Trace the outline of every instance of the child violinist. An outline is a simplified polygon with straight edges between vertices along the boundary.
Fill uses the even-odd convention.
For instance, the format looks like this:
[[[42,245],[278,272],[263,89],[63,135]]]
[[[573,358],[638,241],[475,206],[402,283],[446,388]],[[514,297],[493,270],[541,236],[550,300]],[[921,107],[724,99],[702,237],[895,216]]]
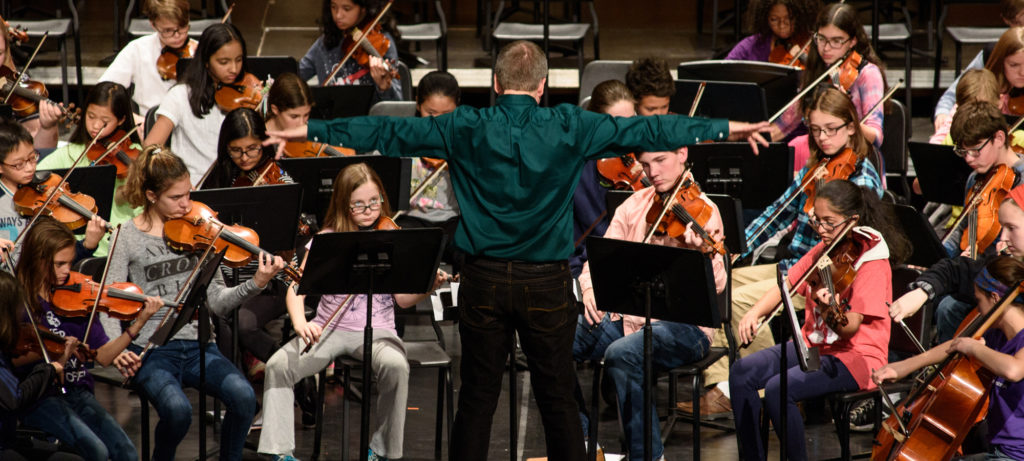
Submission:
[[[109,82],[99,82],[89,93],[84,104],[85,112],[82,120],[71,135],[69,143],[59,148],[39,161],[36,168],[40,170],[46,170],[70,168],[93,139],[98,137],[99,140],[93,148],[101,153],[105,151],[107,146],[121,140],[134,127],[129,96],[124,87],[117,83]],[[124,183],[124,178],[116,178],[114,182],[114,199],[112,203],[110,221],[112,227],[120,224],[135,216],[140,210],[118,199],[117,191]],[[106,255],[109,242],[108,236],[103,236],[93,256],[101,257]],[[139,150],[140,137],[133,132],[127,140],[130,149]],[[88,155],[82,157],[77,166],[86,166],[92,163]],[[107,155],[115,159],[115,151]],[[87,229],[86,238],[90,235]]]
[[[294,181],[274,161],[275,152],[273,147],[264,147],[261,142],[267,139],[266,126],[261,116],[255,110],[247,108],[238,108],[228,113],[222,125],[218,139],[217,159],[206,181],[200,187],[204,189],[224,188],[235,186],[246,186],[278,183],[291,183]]]
[[[103,366],[110,365],[115,357],[128,346],[146,322],[163,304],[159,297],[147,297],[135,321],[116,337],[109,339],[100,321],[101,313],[91,318],[88,311],[81,311],[72,316],[67,307],[56,305],[55,292],[67,283],[75,253],[76,240],[68,227],[45,215],[39,218],[27,234],[16,269],[17,277],[31,294],[27,300],[33,315],[31,321],[64,338],[73,338],[76,345],[80,341],[96,352],[95,361]],[[138,453],[131,441],[119,424],[98,402],[93,395],[93,379],[84,362],[86,358],[79,352],[69,358],[62,371],[66,393],[52,395],[42,400],[21,419],[25,424],[42,430],[73,446],[85,459],[93,461],[138,459]],[[14,362],[33,361],[30,354]]]
[[[361,349],[366,321],[366,295],[355,295],[349,306],[345,306],[346,295],[323,295],[318,306],[316,318],[310,322],[306,320],[303,295],[299,295],[289,288],[286,299],[288,312],[297,336],[274,353],[267,363],[263,406],[264,424],[259,443],[258,452],[273,456],[274,460],[294,460],[295,439],[294,434],[293,386],[302,378],[313,375],[341,355],[352,354]],[[409,368],[403,344],[395,329],[395,307],[408,308],[426,298],[427,294],[375,294],[372,305],[373,341],[372,368],[376,378],[375,390],[380,393],[376,405],[378,426],[371,438],[369,460],[402,458]],[[321,233],[354,231],[375,228],[391,211],[381,180],[374,171],[363,163],[347,166],[337,176]],[[439,270],[433,287],[438,288],[448,275]],[[344,309],[330,325],[324,325],[340,307]],[[315,344],[307,354],[300,353],[308,344]]]
[[[749,20],[753,30],[753,34],[743,39],[734,46],[725,59],[770,62],[778,64],[803,67],[807,54],[804,48],[812,38],[812,26],[822,5],[820,0],[759,0],[752,3],[749,10]]]
[[[869,114],[865,113],[884,97],[886,86],[882,70],[883,64],[871,47],[870,42],[858,17],[856,8],[844,3],[833,3],[821,10],[813,27],[815,44],[809,48],[807,65],[802,74],[801,88],[806,88],[826,70],[838,61],[845,60],[837,72],[825,80],[840,88],[850,96],[857,110],[856,115],[860,121],[857,127],[870,144],[876,149],[880,148],[882,141],[883,110],[877,110]],[[807,110],[797,107],[799,101],[789,108],[772,126],[772,140],[781,140],[795,131],[802,122],[801,116]],[[809,143],[801,138],[796,138],[790,143],[796,150],[794,169],[800,169],[806,161]],[[855,55],[861,57],[859,65],[854,65]]]
[[[972,101],[982,101],[998,106],[1000,102],[1000,87],[995,75],[986,68],[970,69],[960,76],[956,87],[956,103],[950,111],[951,116],[958,107]],[[952,116],[944,118],[945,123],[936,126],[936,131],[929,140],[929,143],[936,144],[953,145],[952,139],[949,135],[950,128],[952,123]]]
[[[35,147],[41,149],[57,147],[58,129],[58,122],[62,115],[62,110],[61,106],[44,99],[38,103],[38,113],[18,118],[18,120],[31,134]],[[13,80],[20,69],[15,66],[11,54],[12,46],[6,21],[0,20],[0,68],[0,72],[10,74],[6,79]],[[0,90],[0,96],[4,97],[8,95]]]
[[[161,308],[134,338],[132,347],[118,356],[114,363],[125,376],[133,377],[134,388],[153,404],[161,417],[156,429],[153,460],[173,460],[177,446],[185,436],[191,423],[192,407],[182,389],[186,385],[195,387],[198,383],[199,370],[197,365],[200,346],[205,348],[206,391],[223,402],[227,410],[222,427],[220,445],[222,459],[240,459],[246,436],[258,406],[252,387],[234,365],[220,353],[214,343],[202,344],[198,343],[199,327],[193,322],[185,326],[163,346],[151,348],[141,357],[137,354],[150,340],[158,324],[170,311],[170,307]],[[189,195],[192,185],[188,170],[181,158],[165,147],[149,146],[141,154],[130,170],[122,192],[131,205],[144,207],[142,213],[123,225],[117,249],[112,253],[108,280],[113,282],[130,281],[136,283],[145,293],[173,298],[183,288],[197,260],[197,256],[173,252],[164,241],[164,223],[187,214],[194,207]],[[255,275],[244,283],[228,288],[220,274],[216,272],[207,290],[207,305],[213,314],[223,318],[239,305],[259,293],[286,264],[279,258],[262,253],[253,257],[259,261]],[[108,331],[116,331],[117,325],[105,324]]]
[[[978,333],[984,335],[975,340],[970,336],[960,336],[945,342],[919,355],[872,370],[871,379],[879,384],[900,379],[926,366],[937,364],[946,359],[948,355],[958,353],[976,362],[994,377],[988,395],[987,434],[989,453],[983,457],[970,457],[965,459],[1005,460],[1024,459],[1024,428],[1019,410],[1024,392],[1024,353],[1021,348],[1024,344],[1024,296],[1017,295],[1002,311],[988,330]],[[1017,257],[999,256],[988,263],[974,279],[972,287],[980,315],[988,315],[997,307],[999,300],[1013,288],[1013,284],[1024,279],[1024,264]]]
[[[374,32],[365,30],[379,13],[381,5],[379,0],[323,0],[320,24],[322,35],[313,44],[299,62],[299,76],[304,80],[308,80],[314,76],[318,78],[321,86],[358,84],[375,86],[375,100],[402,100],[401,82],[393,78],[389,69],[397,60],[397,50],[395,40],[391,34],[385,31],[378,32],[390,43],[386,50],[378,50],[383,59],[371,55],[368,59],[368,67],[364,67],[353,58],[349,58],[337,72],[330,82],[326,81],[330,75],[348,52],[347,45],[354,43],[356,27],[366,34]],[[356,54],[364,52],[359,49]]]
[[[798,191],[808,173],[819,166],[820,162],[826,162],[850,150],[855,156],[854,172],[847,179],[874,192],[879,198],[882,194],[881,179],[867,157],[870,146],[858,126],[857,110],[849,96],[834,88],[819,90],[808,109],[807,118],[812,143],[811,160],[800,170],[791,186],[756,219],[747,226],[745,233],[748,251],[743,256],[753,253],[755,249],[768,242],[771,236],[789,230],[793,236],[788,246],[779,249],[783,255],[779,262],[785,269],[791,267],[820,241],[820,236],[812,224],[812,216],[804,211],[808,196]],[[733,329],[739,328],[739,322],[776,283],[776,265],[772,263],[737,268],[732,271],[733,281],[732,289]],[[728,377],[728,363],[720,362],[711,366],[705,374],[705,380],[708,385],[725,382]],[[772,345],[770,335],[758,335],[752,344],[740,353],[751,354]],[[722,400],[725,389],[717,388],[702,397],[702,408],[710,408],[711,403]],[[799,309],[802,305],[803,299],[798,296],[794,300]],[[796,199],[786,202],[793,194],[800,194]]]
[[[218,135],[227,110],[220,108],[215,101],[215,92],[223,86],[239,82],[246,76],[246,47],[244,39],[236,27],[230,24],[215,24],[204,30],[194,57],[175,86],[171,88],[163,99],[157,112],[157,120],[145,138],[144,146],[169,144],[188,167],[193,186],[199,184],[215,161]]]
[[[671,75],[667,61],[661,58],[647,57],[634,61],[627,72],[625,82],[636,102],[636,114],[644,116],[653,115],[664,115],[669,113],[671,99],[675,94],[675,82]]]
[[[51,363],[39,362],[20,378],[14,374],[14,367],[11,362],[17,351],[21,325],[19,320],[23,315],[23,307],[26,301],[25,290],[13,274],[0,270],[0,384],[0,455],[0,459],[7,461],[41,460],[50,461],[80,461],[82,458],[72,454],[48,450],[44,453],[16,442],[14,435],[18,424],[17,416],[48,396],[53,386],[57,384],[64,375],[64,367],[74,350],[74,338],[66,338],[63,355],[51,357]]]
[[[165,52],[174,54],[176,50],[187,50],[187,55],[192,55],[196,50],[198,42],[188,37],[190,4],[187,0],[147,0],[144,9],[146,15],[154,32],[131,41],[119,52],[114,60],[99,78],[100,82],[116,82],[127,88],[134,84],[133,100],[137,103],[139,114],[145,116],[151,108],[160,105],[166,94],[176,82],[175,78],[165,78],[158,68],[158,61]]]
[[[890,259],[898,262],[910,254],[909,242],[893,224],[895,220],[890,207],[881,202],[874,191],[845,180],[832,180],[819,189],[814,202],[813,226],[822,240],[789,269],[787,282],[806,298],[805,321],[798,337],[810,347],[818,347],[820,354],[820,370],[805,373],[799,366],[792,341],[753,353],[736,361],[730,369],[729,384],[739,449],[744,459],[765,459],[759,428],[762,400],[757,391],[765,389],[764,402],[776,431],[786,424],[787,440],[783,440],[791,459],[807,459],[802,419],[796,402],[833,392],[872,388],[870,373],[887,362],[890,324],[885,305],[891,298]],[[855,276],[851,285],[842,293],[829,294],[825,288],[812,290],[806,283],[794,286],[807,271],[811,270],[826,248],[838,239],[850,239]],[[758,332],[758,324],[769,316],[782,299],[777,285],[770,288],[740,320],[737,332],[742,343],[749,343],[757,336],[771,336],[766,332]],[[790,369],[782,371],[788,374],[788,420],[780,420],[779,355],[787,353]],[[831,298],[840,302],[836,310],[845,311],[845,323],[826,313]],[[840,233],[851,223],[856,223],[846,235]]]

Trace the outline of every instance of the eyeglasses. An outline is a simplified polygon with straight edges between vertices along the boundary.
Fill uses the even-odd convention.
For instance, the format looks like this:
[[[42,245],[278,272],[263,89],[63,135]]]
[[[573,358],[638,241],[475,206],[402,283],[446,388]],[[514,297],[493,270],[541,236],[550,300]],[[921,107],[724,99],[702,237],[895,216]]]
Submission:
[[[810,134],[813,138],[818,138],[821,134],[825,134],[826,137],[831,137],[835,135],[842,129],[848,126],[849,122],[840,125],[835,127],[822,127],[810,126],[808,130]]]
[[[841,47],[852,39],[852,37],[844,39],[840,37],[831,37],[833,38],[826,37],[818,33],[814,33],[814,38],[819,47],[826,48],[830,48],[837,49]]]
[[[20,162],[16,164],[12,164],[4,162],[3,165],[19,171],[24,169],[30,165],[36,165],[41,155],[37,151],[33,151],[32,155],[27,159]]]
[[[980,155],[980,151],[992,140],[992,137],[989,137],[979,146],[975,148],[955,147],[953,152],[958,156],[962,158],[967,157],[977,157]]]
[[[847,223],[851,218],[847,218],[837,223],[833,224],[823,221],[818,220],[817,218],[812,216],[809,220],[809,224],[814,228],[820,228],[827,232],[831,232]]]
[[[784,25],[782,24],[788,25],[792,23],[792,18],[788,17],[769,17],[768,22],[772,25]]]
[[[233,159],[240,159],[243,155],[250,158],[258,157],[262,151],[262,146],[258,144],[254,144],[243,149],[232,147],[228,147],[228,152],[229,156]]]
[[[374,198],[369,201],[369,203],[365,203],[358,201],[350,205],[349,208],[352,213],[357,214],[363,213],[368,210],[375,211],[379,210],[381,207],[381,202],[380,198]]]
[[[162,29],[158,30],[159,35],[164,38],[170,38],[178,35],[187,33],[190,26],[186,25],[185,27],[179,27],[171,29],[170,28],[166,29]]]

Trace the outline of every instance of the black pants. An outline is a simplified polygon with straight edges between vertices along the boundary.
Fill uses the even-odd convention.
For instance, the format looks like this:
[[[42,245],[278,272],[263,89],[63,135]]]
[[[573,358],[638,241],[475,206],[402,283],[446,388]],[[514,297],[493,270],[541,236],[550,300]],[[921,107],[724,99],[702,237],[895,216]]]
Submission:
[[[505,261],[469,257],[463,266],[459,300],[462,349],[461,375],[462,383],[453,433],[453,460],[487,460],[492,419],[500,395],[505,364],[513,347],[514,331],[518,333],[531,372],[531,385],[542,417],[548,458],[554,461],[585,459],[582,429],[574,396],[575,372],[572,351],[577,312],[571,290],[571,278],[567,261],[543,264]]]

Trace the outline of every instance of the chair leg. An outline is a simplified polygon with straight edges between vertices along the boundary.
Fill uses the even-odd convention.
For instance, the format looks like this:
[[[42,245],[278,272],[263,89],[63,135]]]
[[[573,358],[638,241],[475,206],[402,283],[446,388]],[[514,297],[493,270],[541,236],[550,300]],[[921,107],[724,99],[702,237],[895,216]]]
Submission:
[[[141,432],[140,436],[141,440],[141,461],[149,461],[151,456],[150,445],[150,413],[148,400],[139,392],[140,409],[141,413],[140,417],[141,421]]]
[[[66,35],[65,36],[61,36],[58,42],[60,55],[62,81],[63,101],[69,101],[68,72],[67,66],[68,66]]]
[[[452,380],[452,375],[451,364],[445,368],[445,385],[447,397],[446,408],[447,430],[447,435],[449,442],[449,460],[452,456],[452,448],[451,444],[452,438],[452,429],[454,414],[454,392]]]
[[[444,412],[443,409],[445,390],[445,372],[444,368],[438,368],[437,397],[436,412],[435,437],[435,442],[434,459],[441,460],[443,423]]]
[[[517,414],[517,404],[516,387],[517,389],[515,362],[515,348],[514,345],[509,356],[509,400],[510,404],[509,411],[509,428],[510,434],[509,445],[510,461],[518,461],[517,450],[518,427]]]
[[[664,445],[669,437],[677,421],[677,414],[676,410],[677,406],[677,385],[678,375],[670,373],[669,375],[668,388],[669,397],[668,398],[668,410],[665,425],[661,432],[661,442]]]
[[[955,61],[954,76],[959,77],[961,71],[962,59],[962,44],[959,42],[955,42]]]
[[[912,41],[909,36],[905,42],[905,86],[904,84],[906,113],[908,114],[912,114],[912,108],[911,104],[912,98],[912,81],[911,77],[912,67],[911,63],[912,51]]]
[[[835,402],[831,405],[833,414],[833,418],[839,440],[841,451],[840,457],[843,461],[847,461],[851,459],[850,444],[850,424],[849,415],[852,407],[852,403],[844,402]]]
[[[314,435],[314,445],[313,452],[311,456],[311,461],[317,461],[319,457],[322,445],[323,419],[323,411],[325,403],[326,375],[326,368],[319,373],[319,379],[317,387],[317,391],[319,395],[319,400],[316,412],[316,423]]]
[[[601,393],[600,391],[601,379],[603,368],[599,360],[595,360],[593,370],[591,405],[591,410],[588,431],[588,441],[589,439],[587,458],[590,461],[596,461],[599,426],[599,417]]]
[[[693,388],[693,423],[693,461],[700,461],[700,441],[701,424],[700,393],[703,386],[703,376],[700,372],[693,376],[692,384]],[[669,410],[674,412],[675,408]]]
[[[347,461],[349,453],[349,432],[348,428],[349,410],[349,400],[346,394],[343,399],[342,430],[342,460]],[[351,388],[350,373],[351,370],[347,367],[343,367],[343,374],[342,385],[345,392],[347,394]],[[365,394],[362,398],[369,398]]]

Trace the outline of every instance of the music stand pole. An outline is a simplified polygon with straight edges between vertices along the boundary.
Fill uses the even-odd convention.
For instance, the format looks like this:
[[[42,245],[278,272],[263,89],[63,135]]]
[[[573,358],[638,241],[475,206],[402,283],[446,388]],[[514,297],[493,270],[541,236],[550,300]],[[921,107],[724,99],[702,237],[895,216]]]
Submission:
[[[644,363],[643,386],[643,395],[644,407],[643,411],[644,423],[643,429],[644,441],[644,457],[645,461],[652,461],[652,425],[651,421],[652,415],[653,397],[652,386],[654,381],[653,376],[652,339],[651,312],[651,281],[644,282],[645,300],[645,320],[643,336],[643,356]]]
[[[787,424],[788,410],[787,406],[788,394],[788,350],[787,337],[792,336],[792,332],[787,322],[783,322],[782,335],[780,360],[780,392],[779,396],[781,405],[780,410],[780,419],[778,433],[780,440],[780,460],[785,461],[787,458]]]

